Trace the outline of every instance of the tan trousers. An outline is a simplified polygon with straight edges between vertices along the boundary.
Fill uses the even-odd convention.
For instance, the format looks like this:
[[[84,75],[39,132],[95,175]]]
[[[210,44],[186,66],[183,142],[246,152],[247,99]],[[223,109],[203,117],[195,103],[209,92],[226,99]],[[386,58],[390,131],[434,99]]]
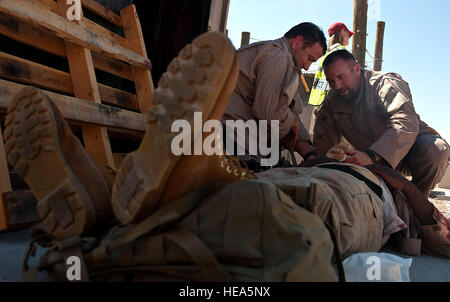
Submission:
[[[446,141],[439,136],[434,134],[425,134],[418,137],[409,152],[401,162],[397,168],[398,171],[408,176],[412,176],[412,182],[428,197],[432,189],[437,185],[444,175],[450,160],[450,147]]]
[[[339,250],[343,258],[358,252],[377,252],[383,244],[383,209],[384,205],[380,198],[363,182],[348,174],[337,170],[315,167],[310,168],[279,168],[257,173],[258,180],[266,181],[275,185],[294,200],[297,204],[302,205],[328,223],[334,229]],[[315,194],[309,198],[304,194],[311,186],[315,187]]]

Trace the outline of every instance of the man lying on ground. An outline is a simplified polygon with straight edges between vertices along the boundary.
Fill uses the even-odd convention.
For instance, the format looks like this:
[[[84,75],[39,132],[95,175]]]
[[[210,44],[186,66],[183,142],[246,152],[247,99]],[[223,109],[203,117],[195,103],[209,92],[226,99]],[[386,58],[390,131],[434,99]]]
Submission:
[[[169,150],[174,135],[169,128],[174,120],[184,118],[192,125],[194,111],[200,110],[207,119],[220,120],[237,78],[238,68],[232,44],[224,36],[217,33],[208,33],[201,36],[181,51],[162,76],[152,101],[153,106],[148,115],[149,125],[139,149],[127,155],[118,172],[113,175],[110,169],[95,164],[50,99],[36,88],[28,87],[18,93],[10,105],[6,119],[5,137],[8,160],[15,170],[29,185],[38,201],[37,208],[46,232],[57,240],[99,232],[115,218],[123,224],[136,223],[149,216],[157,209],[202,186],[218,183],[233,184],[244,178],[259,182],[271,183],[287,193],[297,205],[303,206],[329,224],[336,234],[339,251],[346,256],[358,252],[379,250],[391,233],[385,233],[383,194],[387,194],[382,183],[368,169],[355,165],[340,165],[332,161],[317,167],[301,167],[274,169],[254,175],[234,158],[226,155],[176,156]],[[450,224],[414,185],[388,169],[374,166],[369,169],[379,175],[394,189],[403,191],[407,203],[420,223],[420,233],[425,251],[450,258]],[[253,196],[241,196],[243,204]],[[304,162],[304,166],[316,163],[312,160]]]

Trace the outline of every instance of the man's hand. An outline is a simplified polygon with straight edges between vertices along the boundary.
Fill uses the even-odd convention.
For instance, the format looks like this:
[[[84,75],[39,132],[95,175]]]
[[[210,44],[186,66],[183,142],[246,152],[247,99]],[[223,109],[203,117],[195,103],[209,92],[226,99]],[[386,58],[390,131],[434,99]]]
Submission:
[[[373,173],[380,176],[382,178],[393,188],[397,190],[402,190],[402,191],[407,187],[413,185],[408,180],[397,172],[390,168],[385,166],[377,165],[370,165],[365,167],[370,170]]]
[[[326,157],[332,158],[342,162],[346,159],[347,156],[346,156],[349,151],[351,151],[351,149],[350,145],[346,144],[338,144],[333,147],[327,152]]]
[[[367,153],[360,151],[355,150],[351,150],[346,153],[351,157],[347,157],[345,161],[343,162],[348,163],[350,163],[362,166],[372,165],[374,164],[372,160]]]
[[[300,130],[301,125],[300,121],[298,117],[296,117],[289,133],[283,139],[283,145],[286,149],[291,150],[294,148],[297,142]]]

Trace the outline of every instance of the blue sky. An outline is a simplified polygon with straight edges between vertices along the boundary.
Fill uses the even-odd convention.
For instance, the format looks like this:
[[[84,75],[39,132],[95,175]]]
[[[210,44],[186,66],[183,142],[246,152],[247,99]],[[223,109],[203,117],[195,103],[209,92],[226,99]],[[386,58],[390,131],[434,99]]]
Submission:
[[[421,119],[437,130],[446,139],[450,142],[450,59],[447,54],[450,50],[450,0],[369,0],[369,7],[367,29],[367,49],[372,57],[374,54],[377,20],[386,22],[384,38],[383,61],[382,70],[399,73],[409,84],[412,92],[415,108]],[[241,31],[247,31],[251,33],[251,42],[279,38],[293,26],[301,22],[310,21],[321,27],[328,38],[327,32],[329,25],[335,22],[344,22],[352,31],[353,25],[353,0],[231,0],[227,24],[229,36],[236,48],[240,47]],[[373,59],[366,55],[366,63],[372,70]],[[351,50],[352,39],[347,49]]]

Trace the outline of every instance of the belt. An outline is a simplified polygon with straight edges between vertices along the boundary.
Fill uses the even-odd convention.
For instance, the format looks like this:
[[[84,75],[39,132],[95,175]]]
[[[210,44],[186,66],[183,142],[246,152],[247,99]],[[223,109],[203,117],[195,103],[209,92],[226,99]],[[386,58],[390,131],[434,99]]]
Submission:
[[[349,174],[362,181],[381,199],[382,199],[382,188],[378,185],[367,178],[353,169],[351,167],[347,166],[328,164],[323,164],[316,167],[324,168],[327,168],[341,171],[342,172]]]

